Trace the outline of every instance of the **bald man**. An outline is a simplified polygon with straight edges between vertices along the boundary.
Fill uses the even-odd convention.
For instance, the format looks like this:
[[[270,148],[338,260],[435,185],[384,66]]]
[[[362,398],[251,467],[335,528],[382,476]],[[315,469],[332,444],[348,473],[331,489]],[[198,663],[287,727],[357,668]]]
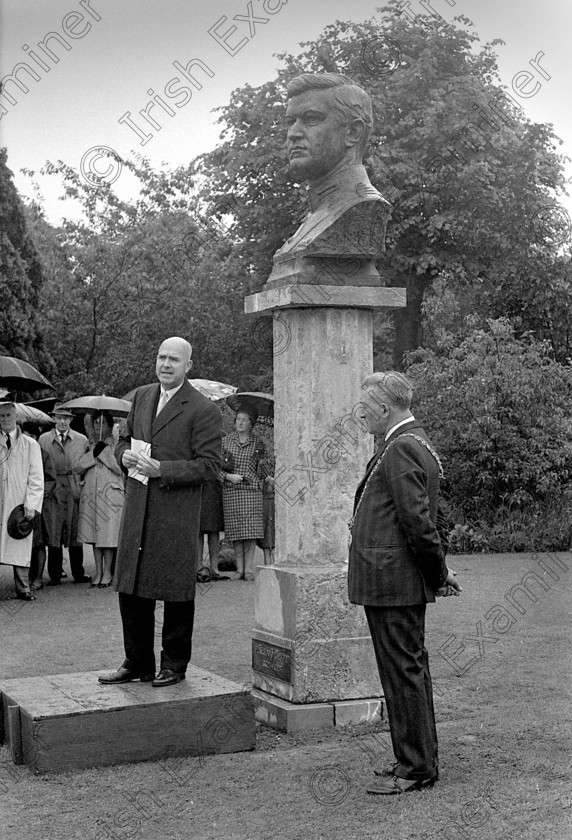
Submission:
[[[156,687],[172,685],[183,679],[191,656],[202,484],[208,476],[217,476],[221,465],[221,413],[215,405],[190,385],[186,377],[192,366],[192,347],[184,338],[172,337],[162,343],[157,354],[156,373],[159,384],[143,386],[136,391],[129,416],[116,448],[116,458],[123,471],[128,474],[116,566],[116,584],[123,627],[125,660],[118,670],[98,679],[104,684],[119,684],[135,680],[150,681]],[[160,671],[155,677],[154,630],[156,600],[165,601]]]

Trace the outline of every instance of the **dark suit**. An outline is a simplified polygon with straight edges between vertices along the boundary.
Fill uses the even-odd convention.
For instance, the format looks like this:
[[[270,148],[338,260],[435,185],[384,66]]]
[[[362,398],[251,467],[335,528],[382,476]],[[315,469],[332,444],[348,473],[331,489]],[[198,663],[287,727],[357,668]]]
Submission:
[[[447,576],[444,554],[436,528],[439,493],[439,468],[433,456],[418,440],[403,436],[410,432],[427,439],[419,423],[413,421],[399,427],[379,449],[369,463],[364,478],[357,489],[354,506],[355,517],[349,559],[349,601],[365,607],[387,706],[393,746],[398,765],[394,774],[405,779],[430,779],[436,775],[438,760],[431,680],[424,640],[426,602],[435,601],[435,592],[444,582]]]
[[[117,555],[116,588],[120,596],[127,667],[145,674],[155,670],[153,646],[155,599],[165,601],[161,667],[184,673],[190,659],[191,651],[202,484],[207,477],[218,474],[221,464],[221,435],[222,417],[218,408],[185,380],[179,391],[173,395],[159,414],[155,417],[160,394],[160,384],[144,386],[136,391],[125,430],[116,448],[116,458],[123,470],[122,455],[131,445],[132,438],[151,443],[151,457],[161,462],[161,478],[150,478],[147,485],[128,477]]]

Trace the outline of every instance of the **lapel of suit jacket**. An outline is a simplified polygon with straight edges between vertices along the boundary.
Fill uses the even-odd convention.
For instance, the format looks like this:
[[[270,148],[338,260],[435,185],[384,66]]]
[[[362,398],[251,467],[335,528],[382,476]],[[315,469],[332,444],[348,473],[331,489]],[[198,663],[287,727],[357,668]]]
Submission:
[[[182,386],[173,397],[171,397],[163,409],[152,421],[152,434],[155,434],[182,412],[190,396],[190,391],[191,387],[186,380]]]
[[[383,442],[376,451],[368,463],[365,473],[356,490],[354,501],[354,511],[365,487],[365,485],[369,476],[382,455],[386,448],[387,444]]]
[[[357,488],[354,500],[354,511],[364,489],[367,479],[389,445],[393,441],[400,435],[409,431],[421,428],[421,424],[417,420],[412,420],[411,422],[399,427],[387,440],[382,443],[372,458],[368,463],[365,474]]]

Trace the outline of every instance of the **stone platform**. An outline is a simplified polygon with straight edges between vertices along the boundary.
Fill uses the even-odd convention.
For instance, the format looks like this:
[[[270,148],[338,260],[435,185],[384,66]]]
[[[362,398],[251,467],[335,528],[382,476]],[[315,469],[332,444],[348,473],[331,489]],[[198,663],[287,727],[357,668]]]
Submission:
[[[196,756],[252,750],[255,745],[255,723],[252,696],[242,686],[199,668],[190,667],[185,680],[173,686],[159,688],[138,681],[114,686],[97,683],[100,671],[6,680],[0,683],[0,740],[6,741],[16,764],[25,764],[34,773],[57,772],[146,760],[162,760],[177,756]]]
[[[363,723],[373,723],[383,718],[383,697],[377,697],[316,703],[306,703],[298,704],[287,701],[276,695],[254,688],[252,692],[255,706],[255,716],[258,721],[267,726],[289,733],[315,729],[325,729]]]

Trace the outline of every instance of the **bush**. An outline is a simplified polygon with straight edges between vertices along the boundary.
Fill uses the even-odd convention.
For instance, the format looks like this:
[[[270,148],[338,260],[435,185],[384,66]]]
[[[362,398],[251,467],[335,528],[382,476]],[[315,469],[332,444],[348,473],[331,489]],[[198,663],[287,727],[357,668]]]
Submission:
[[[451,334],[443,334],[433,350],[420,348],[409,355],[407,372],[416,384],[415,416],[423,422],[444,460],[447,479],[444,492],[449,504],[451,520],[459,526],[452,533],[452,550],[478,550],[511,551],[560,549],[570,546],[571,501],[568,489],[572,472],[572,453],[569,418],[572,412],[572,371],[550,358],[548,345],[527,334],[517,338],[513,327],[507,319],[488,320],[484,328],[470,329],[459,344]]]

